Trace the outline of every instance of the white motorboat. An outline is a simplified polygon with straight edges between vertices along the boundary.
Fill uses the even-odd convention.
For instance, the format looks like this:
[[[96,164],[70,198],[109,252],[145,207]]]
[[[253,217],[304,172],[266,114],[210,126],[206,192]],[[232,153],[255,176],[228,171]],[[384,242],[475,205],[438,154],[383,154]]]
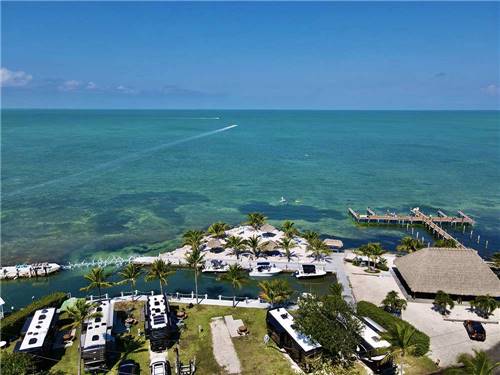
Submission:
[[[282,269],[270,264],[270,262],[257,262],[257,265],[253,268],[249,274],[250,277],[269,277],[278,274],[282,272]]]
[[[326,276],[327,272],[323,270],[317,268],[316,265],[308,264],[303,264],[302,266],[301,264],[301,269],[295,272],[295,277],[299,279],[312,278],[316,278]]]
[[[223,273],[228,271],[229,267],[229,266],[226,262],[219,260],[207,260],[205,263],[204,267],[202,270],[203,273]]]

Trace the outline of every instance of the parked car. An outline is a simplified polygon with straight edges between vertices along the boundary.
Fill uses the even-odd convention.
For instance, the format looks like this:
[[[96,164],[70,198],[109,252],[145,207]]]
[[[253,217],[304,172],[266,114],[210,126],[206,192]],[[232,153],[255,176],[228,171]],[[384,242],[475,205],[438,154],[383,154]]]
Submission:
[[[138,375],[140,372],[138,363],[132,360],[125,360],[120,363],[118,370],[118,375]]]
[[[150,367],[151,373],[151,375],[171,375],[171,371],[169,362],[166,360],[160,359],[162,360],[157,360],[153,362],[152,361]]]
[[[470,339],[478,341],[485,341],[486,337],[486,333],[484,328],[481,323],[476,321],[475,321],[468,320],[464,321],[464,326],[468,334]]]

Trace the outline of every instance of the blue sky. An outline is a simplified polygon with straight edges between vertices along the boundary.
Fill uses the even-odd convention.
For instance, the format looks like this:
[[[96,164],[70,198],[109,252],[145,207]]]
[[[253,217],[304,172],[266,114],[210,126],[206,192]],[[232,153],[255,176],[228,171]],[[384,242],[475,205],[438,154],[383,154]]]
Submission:
[[[499,3],[167,3],[150,2],[146,3],[48,3],[2,2],[2,99],[4,107],[81,108],[250,108],[385,109],[494,109],[499,107],[500,94],[499,73]]]

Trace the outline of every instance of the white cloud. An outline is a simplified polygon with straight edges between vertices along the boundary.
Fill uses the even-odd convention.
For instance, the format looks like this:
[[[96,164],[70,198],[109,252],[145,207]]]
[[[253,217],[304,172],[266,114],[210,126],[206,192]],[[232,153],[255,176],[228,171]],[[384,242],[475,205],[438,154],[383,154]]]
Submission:
[[[0,68],[0,87],[18,87],[27,85],[31,81],[33,77],[23,71],[12,71],[6,68]]]
[[[122,85],[120,85],[116,87],[116,91],[121,92],[119,93],[133,94],[137,92],[135,89]]]
[[[491,84],[481,89],[487,94],[493,96],[499,95],[500,93],[500,87],[495,84]]]
[[[58,89],[62,91],[74,91],[80,88],[82,84],[82,82],[75,80],[67,80],[58,86]]]
[[[87,91],[88,90],[92,90],[97,88],[97,86],[94,82],[90,81],[89,81],[86,86]]]

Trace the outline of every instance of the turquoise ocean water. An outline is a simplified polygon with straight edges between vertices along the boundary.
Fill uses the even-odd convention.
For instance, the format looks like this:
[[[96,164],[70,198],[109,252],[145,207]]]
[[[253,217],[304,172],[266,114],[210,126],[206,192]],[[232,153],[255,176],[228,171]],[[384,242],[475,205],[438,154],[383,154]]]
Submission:
[[[397,228],[368,228],[355,226],[347,213],[348,206],[363,211],[368,205],[375,210],[405,212],[416,205],[429,212],[441,209],[451,214],[460,209],[477,219],[472,242],[469,233],[458,236],[485,256],[500,248],[500,113],[493,111],[196,111],[69,110],[3,110],[2,115],[2,264],[41,261],[65,262],[110,255],[151,254],[177,245],[181,234],[187,229],[204,228],[218,219],[234,224],[242,222],[247,212],[258,211],[265,213],[274,225],[291,218],[302,229],[310,229],[342,239],[347,248],[369,241],[378,241],[392,250],[405,231]],[[49,288],[44,282],[3,282],[4,296],[26,287],[30,296]],[[233,124],[239,126],[220,132],[213,132]],[[279,204],[283,195],[289,204]],[[48,284],[58,284],[56,278]],[[61,280],[72,277],[60,275]],[[482,235],[478,245],[477,234]]]

